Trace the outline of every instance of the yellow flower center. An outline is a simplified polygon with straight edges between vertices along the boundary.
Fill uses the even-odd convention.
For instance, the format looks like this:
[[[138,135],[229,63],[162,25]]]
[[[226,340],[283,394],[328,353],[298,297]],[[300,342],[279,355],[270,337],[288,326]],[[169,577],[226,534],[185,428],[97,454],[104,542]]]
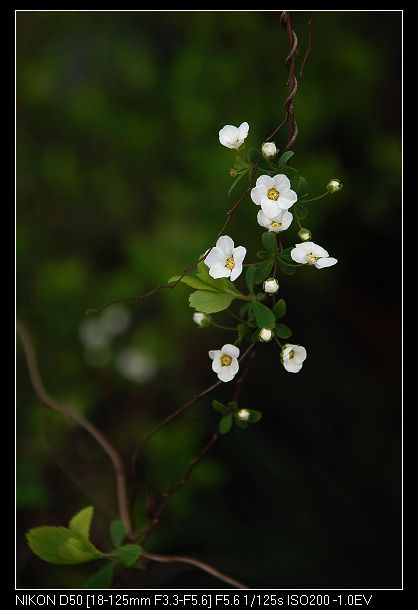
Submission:
[[[233,257],[228,257],[230,258],[227,258],[225,265],[226,268],[230,270],[234,269],[235,265],[235,262]]]
[[[291,350],[288,355],[289,359],[293,359],[295,355],[295,354],[294,350]]]
[[[319,257],[314,255],[313,253],[310,253],[307,255],[307,259],[312,262],[313,262],[313,263],[317,261]]]
[[[280,222],[275,221],[271,222],[271,227],[274,228],[278,228],[282,226],[282,223]]]
[[[268,198],[271,200],[277,201],[280,195],[279,191],[275,188],[270,188],[267,193]]]
[[[221,365],[224,366],[229,366],[232,362],[232,357],[228,355],[224,354],[220,359]]]

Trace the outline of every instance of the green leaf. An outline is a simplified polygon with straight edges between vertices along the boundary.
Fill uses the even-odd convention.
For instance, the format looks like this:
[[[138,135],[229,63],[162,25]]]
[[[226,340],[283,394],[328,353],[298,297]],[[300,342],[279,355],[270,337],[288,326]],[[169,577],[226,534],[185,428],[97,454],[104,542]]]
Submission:
[[[248,421],[251,423],[255,423],[261,420],[262,416],[262,414],[260,411],[254,410],[248,410],[250,411],[250,415]]]
[[[224,414],[228,411],[228,407],[224,405],[224,404],[216,400],[213,400],[212,403],[212,407],[218,412],[222,414]]]
[[[261,157],[261,153],[257,149],[251,148],[249,149],[248,155],[249,159],[252,164],[256,164],[260,158]]]
[[[263,245],[269,254],[274,254],[277,248],[276,238],[274,233],[269,231],[263,233],[262,238]]]
[[[203,290],[198,290],[189,295],[189,302],[191,307],[203,313],[207,313],[207,314],[219,312],[227,309],[235,298],[235,296],[230,294],[205,291]]]
[[[260,260],[266,259],[267,255],[268,257],[268,252],[267,252],[264,250],[258,250],[256,254],[257,258],[262,259]]]
[[[249,313],[251,314],[252,312],[251,307],[251,303],[246,303],[240,308],[239,313],[240,317],[244,317]]]
[[[294,152],[292,151],[287,151],[281,155],[278,161],[278,163],[279,169],[285,166],[287,162],[294,154]]]
[[[296,272],[296,268],[294,267],[290,267],[284,263],[281,263],[279,260],[279,268],[281,272],[285,275],[291,276],[295,274]]]
[[[123,521],[117,520],[113,520],[110,525],[110,534],[112,542],[115,548],[120,547],[126,536],[126,532],[125,527],[122,522]]]
[[[254,283],[257,284],[262,282],[269,278],[271,272],[273,268],[274,262],[275,261],[268,261],[264,263],[259,264],[261,265],[256,266],[256,271],[254,275]]]
[[[227,195],[227,197],[229,197],[235,187],[238,183],[248,172],[249,171],[245,171],[237,176],[236,178],[229,189]]]
[[[307,193],[308,185],[307,180],[302,176],[300,176],[298,185],[296,189],[296,191],[299,197],[309,194]]]
[[[238,340],[240,343],[245,336],[246,336],[249,331],[249,327],[245,324],[244,323],[240,323],[239,325],[238,323]]]
[[[204,290],[217,292],[219,290],[216,287],[204,282],[196,277],[190,276],[182,276],[184,277],[178,276],[172,276],[168,281],[168,283],[177,282],[181,278],[181,283],[183,283],[195,289],[204,289]]]
[[[113,572],[117,562],[108,562],[106,565],[90,577],[86,583],[85,582],[84,588],[89,589],[106,589],[111,587],[113,576]]]
[[[221,435],[228,433],[231,429],[233,421],[233,416],[232,414],[228,414],[221,418],[219,422],[219,431]]]
[[[94,506],[90,506],[83,509],[73,516],[69,523],[69,528],[74,532],[80,537],[89,540],[91,522],[93,517],[94,511]]]
[[[290,247],[285,249],[280,253],[279,258],[279,260],[295,264],[295,262],[291,257],[291,252],[293,249],[294,248]]]
[[[289,328],[289,327],[283,324],[278,324],[275,329],[275,333],[278,337],[283,339],[287,339],[292,336],[292,332]]]
[[[286,312],[286,304],[285,300],[281,298],[277,302],[272,309],[273,312],[276,318],[276,319],[280,319],[285,316]]]
[[[233,167],[238,170],[244,169],[247,168],[249,169],[249,165],[247,160],[244,158],[240,156],[237,156],[235,159]]]
[[[256,270],[257,266],[256,265],[252,265],[247,268],[245,277],[247,286],[250,293],[252,294],[254,291],[254,277]]]
[[[226,278],[222,278],[216,279],[212,278],[209,274],[209,269],[203,261],[198,264],[197,269],[197,278],[198,278],[207,285],[205,289],[208,290],[215,288],[217,291],[230,293],[235,295],[242,296],[242,293],[234,286],[233,282]]]
[[[118,548],[116,554],[120,562],[127,567],[133,566],[136,562],[140,556],[143,551],[142,547],[138,545],[134,544],[128,544],[122,546]]]
[[[236,401],[231,401],[227,403],[227,407],[229,412],[234,412],[238,410],[238,406]]]
[[[63,565],[84,563],[95,559],[102,558],[103,554],[91,544],[88,540],[78,537],[74,531],[67,528],[61,527],[46,526],[32,529],[26,535],[29,546],[36,555],[45,561],[55,564],[63,564]]]
[[[307,207],[301,204],[297,204],[296,208],[296,212],[299,218],[299,220],[303,220],[307,218],[309,212]]]
[[[257,325],[260,328],[266,328],[273,329],[276,323],[276,320],[272,310],[267,307],[261,303],[257,301],[253,301],[251,305],[254,313]]]
[[[237,417],[236,416],[235,421],[237,426],[241,428],[247,428],[248,426],[248,421],[245,421]]]

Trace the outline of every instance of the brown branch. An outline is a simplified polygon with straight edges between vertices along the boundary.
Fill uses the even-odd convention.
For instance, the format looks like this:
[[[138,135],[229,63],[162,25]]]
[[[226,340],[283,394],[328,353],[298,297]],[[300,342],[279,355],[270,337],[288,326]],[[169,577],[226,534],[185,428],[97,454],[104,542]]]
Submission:
[[[188,556],[174,556],[155,554],[156,553],[143,552],[141,557],[152,561],[166,563],[184,563],[192,565],[208,573],[214,577],[238,589],[249,589],[246,585],[239,581],[230,577],[202,561]]]
[[[286,67],[289,71],[288,88],[288,96],[284,104],[286,110],[289,138],[284,150],[286,151],[291,149],[298,135],[298,127],[295,119],[294,102],[294,98],[296,94],[298,86],[297,80],[295,74],[295,58],[298,52],[298,40],[296,34],[292,28],[291,21],[291,12],[283,11],[281,15],[280,20],[282,27],[286,28],[290,50],[288,55],[285,60]]]
[[[217,441],[219,439],[219,435],[218,431],[215,431],[210,440],[190,462],[186,470],[180,479],[170,487],[162,494],[160,503],[155,511],[151,521],[138,535],[140,538],[140,543],[143,544],[160,521],[161,515],[171,497],[178,491],[187,484],[194,470]]]
[[[79,413],[68,406],[58,402],[49,395],[43,383],[39,370],[33,343],[29,332],[25,326],[21,321],[17,320],[16,326],[17,332],[21,340],[31,381],[36,394],[43,405],[70,418],[78,424],[92,436],[108,456],[112,464],[115,474],[119,514],[127,532],[132,533],[132,525],[128,507],[126,481],[125,473],[122,459],[119,454],[100,430],[99,430]]]

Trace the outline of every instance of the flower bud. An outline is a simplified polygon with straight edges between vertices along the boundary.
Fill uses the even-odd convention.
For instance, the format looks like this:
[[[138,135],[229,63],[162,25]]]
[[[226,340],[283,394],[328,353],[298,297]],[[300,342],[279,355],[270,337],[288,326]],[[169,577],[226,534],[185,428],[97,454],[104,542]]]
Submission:
[[[267,159],[275,157],[278,151],[274,142],[267,142],[262,145],[262,152],[263,156]]]
[[[206,327],[210,326],[211,322],[211,317],[203,313],[199,312],[195,312],[193,315],[193,321],[200,327]]]
[[[339,179],[333,178],[327,185],[327,190],[332,194],[336,192],[341,190],[343,186]]]
[[[307,240],[311,239],[311,233],[309,229],[305,228],[301,228],[298,233],[299,238],[304,241],[309,241]]]
[[[242,421],[248,421],[250,416],[250,411],[247,409],[240,409],[237,413],[236,415],[238,419],[239,419]]]
[[[234,177],[237,176],[237,170],[235,168],[231,168],[229,172],[230,176]]]
[[[271,294],[275,294],[279,289],[279,285],[278,281],[274,278],[268,278],[263,284],[263,288],[266,293]]]
[[[272,340],[273,336],[273,332],[271,329],[263,328],[262,328],[259,333],[259,340],[263,342],[268,342]]]

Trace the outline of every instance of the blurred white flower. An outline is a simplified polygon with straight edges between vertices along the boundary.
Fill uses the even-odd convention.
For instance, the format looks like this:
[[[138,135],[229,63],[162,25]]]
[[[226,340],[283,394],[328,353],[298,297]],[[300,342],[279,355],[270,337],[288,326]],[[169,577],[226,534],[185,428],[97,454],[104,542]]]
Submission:
[[[263,288],[266,293],[271,294],[275,294],[279,289],[279,285],[278,281],[274,278],[268,278],[263,284]]]
[[[329,257],[328,252],[320,246],[312,242],[305,242],[297,245],[291,251],[291,257],[296,263],[303,264],[313,265],[317,268],[320,269],[334,265],[338,262],[336,258]]]
[[[248,421],[250,416],[250,411],[247,409],[240,409],[237,413],[236,415],[238,419],[239,419],[242,421]]]
[[[262,145],[262,153],[265,158],[273,158],[277,155],[278,150],[274,142],[267,142]]]
[[[281,353],[281,357],[284,368],[289,372],[295,373],[299,372],[307,356],[306,350],[303,346],[291,344],[284,345]]]
[[[209,351],[209,357],[213,360],[212,369],[217,374],[219,379],[224,382],[230,382],[235,376],[239,369],[239,364],[237,358],[239,357],[240,351],[238,347],[230,344],[225,344],[221,350],[213,350]]]
[[[259,333],[259,340],[263,342],[270,342],[273,337],[273,332],[271,329],[263,328],[262,328]]]
[[[148,353],[136,347],[128,347],[119,352],[115,361],[115,366],[118,372],[124,377],[130,381],[137,383],[144,383],[150,381],[157,371],[157,364],[154,358]]]
[[[339,179],[332,179],[327,185],[327,190],[332,194],[342,189],[343,185],[341,183]]]
[[[108,335],[103,327],[100,318],[88,318],[81,321],[79,328],[79,336],[81,341],[86,349],[94,349],[107,348],[109,343]]]
[[[243,122],[238,128],[234,126],[230,125],[224,126],[219,132],[219,140],[221,144],[231,149],[237,149],[241,147],[244,141],[248,134],[249,130],[249,125],[247,122]]]
[[[199,312],[195,312],[193,315],[193,321],[200,327],[205,327],[209,326],[211,321],[211,317],[209,315]]]
[[[288,229],[293,219],[293,215],[289,211],[285,210],[281,210],[275,217],[271,218],[267,217],[261,209],[257,215],[257,221],[260,226],[266,228],[270,231],[277,233]]]
[[[100,322],[105,332],[111,337],[113,337],[122,334],[128,327],[131,320],[131,316],[127,308],[120,304],[114,304],[105,309],[100,318]]]
[[[272,219],[278,216],[281,210],[286,210],[292,206],[297,200],[297,194],[291,188],[290,182],[286,175],[282,174],[278,174],[273,177],[267,175],[263,175],[258,178],[256,182],[256,186],[251,190],[251,199],[257,205],[261,205],[262,210],[267,217]]]
[[[210,250],[204,261],[209,268],[209,275],[215,279],[229,277],[232,282],[238,278],[242,271],[242,266],[246,253],[246,248],[242,246],[234,247],[234,242],[230,237],[225,235],[220,237],[217,241],[215,247]]]

